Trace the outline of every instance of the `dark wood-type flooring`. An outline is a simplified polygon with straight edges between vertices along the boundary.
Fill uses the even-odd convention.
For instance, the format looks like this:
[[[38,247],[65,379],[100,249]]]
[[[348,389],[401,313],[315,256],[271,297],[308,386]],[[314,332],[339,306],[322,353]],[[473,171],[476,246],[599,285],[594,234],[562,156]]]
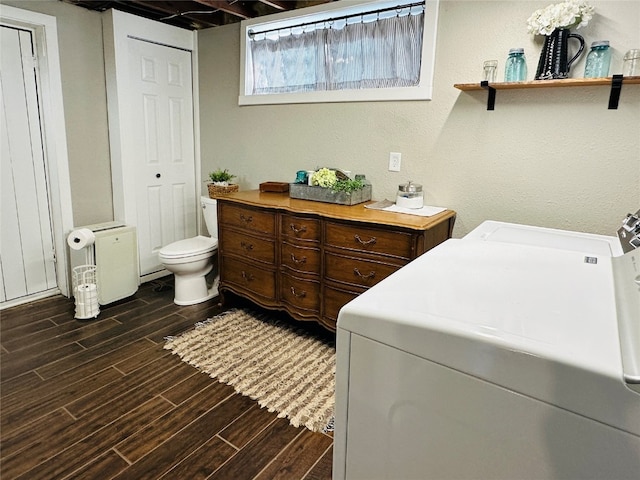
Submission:
[[[304,428],[295,428],[275,414],[259,408],[257,403],[180,361],[178,357],[163,349],[164,337],[178,334],[222,310],[216,301],[185,307],[174,306],[171,277],[144,284],[133,297],[103,308],[96,320],[75,320],[73,300],[59,296],[0,311],[1,479],[17,479],[214,479],[330,479],[333,441],[331,434],[313,433]]]

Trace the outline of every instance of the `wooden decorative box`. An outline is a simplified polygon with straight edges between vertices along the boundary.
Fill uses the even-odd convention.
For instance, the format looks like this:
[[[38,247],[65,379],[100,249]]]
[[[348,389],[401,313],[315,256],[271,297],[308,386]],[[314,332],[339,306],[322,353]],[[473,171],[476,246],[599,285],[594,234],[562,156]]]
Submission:
[[[290,184],[289,194],[290,198],[300,199],[347,205],[353,205],[371,200],[372,189],[371,185],[366,185],[361,189],[349,193],[343,192],[335,192],[328,188],[317,186],[311,186],[304,184]]]
[[[281,193],[289,191],[289,184],[284,182],[275,182],[269,181],[271,182],[264,182],[259,185],[260,192],[276,192]]]

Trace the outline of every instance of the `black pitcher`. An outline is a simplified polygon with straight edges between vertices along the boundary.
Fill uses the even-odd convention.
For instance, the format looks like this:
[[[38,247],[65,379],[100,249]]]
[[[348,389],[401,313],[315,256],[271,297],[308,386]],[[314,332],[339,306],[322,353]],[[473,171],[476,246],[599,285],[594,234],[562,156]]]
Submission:
[[[556,28],[550,35],[546,36],[543,48],[540,57],[535,78],[536,80],[559,79],[563,79],[568,78],[571,64],[580,56],[584,49],[585,43],[584,39],[581,35],[570,33],[569,29],[561,28]],[[573,37],[579,41],[580,46],[576,54],[568,61],[568,40]]]

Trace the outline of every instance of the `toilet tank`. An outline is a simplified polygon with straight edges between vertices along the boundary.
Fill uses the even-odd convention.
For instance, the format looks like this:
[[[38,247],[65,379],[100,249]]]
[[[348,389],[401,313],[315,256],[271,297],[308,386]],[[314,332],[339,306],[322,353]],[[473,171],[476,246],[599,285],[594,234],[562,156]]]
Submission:
[[[218,232],[217,209],[217,201],[208,197],[201,196],[201,204],[205,221],[206,226],[210,237],[214,238],[218,238]]]

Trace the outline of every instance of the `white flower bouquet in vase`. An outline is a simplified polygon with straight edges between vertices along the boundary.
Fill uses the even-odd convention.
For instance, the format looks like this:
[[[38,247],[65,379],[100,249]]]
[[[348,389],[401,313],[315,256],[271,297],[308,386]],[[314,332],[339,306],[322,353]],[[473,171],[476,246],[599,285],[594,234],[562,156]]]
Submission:
[[[587,26],[594,14],[594,8],[583,0],[567,0],[535,11],[527,21],[529,34],[545,35],[545,41],[540,57],[535,77],[536,80],[559,79],[568,78],[571,65],[583,53],[585,44],[584,38],[580,34],[571,33],[570,29],[575,27],[577,29]],[[569,39],[576,39],[579,43],[579,47],[576,53],[569,59],[568,46]]]

